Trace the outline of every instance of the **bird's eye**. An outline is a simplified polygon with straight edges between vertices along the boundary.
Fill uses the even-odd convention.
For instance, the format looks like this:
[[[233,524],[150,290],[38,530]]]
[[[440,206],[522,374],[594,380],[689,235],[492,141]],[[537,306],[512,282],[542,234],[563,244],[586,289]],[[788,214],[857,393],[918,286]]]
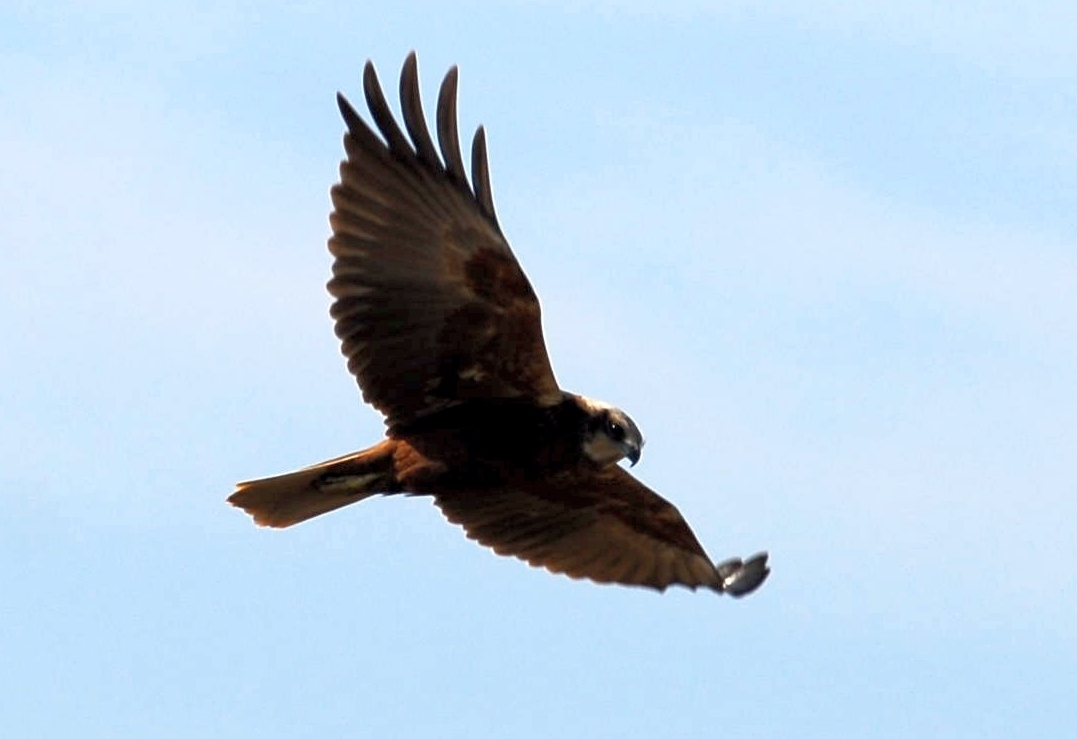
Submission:
[[[625,440],[625,430],[623,426],[612,420],[607,421],[606,433],[613,441],[618,442]]]

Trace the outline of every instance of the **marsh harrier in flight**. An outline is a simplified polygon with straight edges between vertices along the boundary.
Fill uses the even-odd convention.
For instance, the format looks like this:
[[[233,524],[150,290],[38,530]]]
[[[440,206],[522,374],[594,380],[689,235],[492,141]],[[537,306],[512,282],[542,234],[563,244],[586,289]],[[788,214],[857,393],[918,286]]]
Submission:
[[[479,127],[473,140],[470,183],[461,154],[456,118],[457,68],[451,68],[441,84],[436,117],[437,146],[424,120],[414,52],[405,61],[400,82],[403,131],[390,111],[371,62],[366,65],[363,78],[366,101],[379,136],[342,95],[337,100],[347,128],[339,183],[332,188],[331,238],[327,244],[334,259],[328,290],[335,300],[330,310],[350,372],[356,377],[364,399],[386,416],[387,437],[375,446],[284,475],[239,483],[229,500],[264,526],[286,527],[375,495],[429,495],[449,520],[482,545],[570,577],[659,589],[675,584],[741,596],[756,589],[768,576],[767,554],[713,564],[677,509],[617,464],[624,458],[636,464],[645,440],[635,422],[621,409],[562,390],[557,384],[544,343],[538,299],[500,229],[493,205],[484,130]]]

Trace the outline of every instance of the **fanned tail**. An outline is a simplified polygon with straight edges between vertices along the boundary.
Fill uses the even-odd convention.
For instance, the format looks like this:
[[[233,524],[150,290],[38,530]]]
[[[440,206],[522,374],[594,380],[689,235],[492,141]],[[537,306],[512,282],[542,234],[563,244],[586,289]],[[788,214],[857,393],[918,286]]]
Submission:
[[[402,491],[394,472],[393,457],[396,445],[395,441],[387,439],[374,447],[330,460],[293,472],[277,476],[238,483],[228,502],[250,514],[258,525],[284,528],[378,494],[388,494]]]

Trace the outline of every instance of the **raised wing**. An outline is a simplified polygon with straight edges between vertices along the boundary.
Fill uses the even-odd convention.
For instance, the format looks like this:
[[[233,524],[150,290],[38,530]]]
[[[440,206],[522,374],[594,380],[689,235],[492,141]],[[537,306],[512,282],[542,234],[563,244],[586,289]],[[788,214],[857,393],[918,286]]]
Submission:
[[[341,183],[332,188],[330,252],[336,257],[328,290],[336,300],[330,309],[350,370],[356,377],[366,400],[384,413],[391,429],[471,398],[529,397],[542,406],[560,402],[560,394],[543,341],[538,299],[502,234],[494,211],[483,128],[477,130],[472,147],[472,189],[464,170],[456,121],[457,69],[451,68],[441,86],[436,116],[441,158],[429,134],[420,102],[415,53],[404,63],[400,84],[405,135],[391,114],[370,61],[364,69],[365,98],[381,138],[363,121],[344,97],[337,99],[349,131],[344,140],[348,158],[341,164]]]
[[[768,576],[767,553],[759,553],[746,560],[730,559],[716,565],[711,561],[676,508],[616,464],[584,477],[557,479],[506,490],[471,493],[438,494],[435,501],[448,519],[465,528],[469,537],[503,555],[511,555],[554,572],[598,582],[642,586],[662,590],[675,583],[693,589],[704,587],[739,597],[755,590]]]

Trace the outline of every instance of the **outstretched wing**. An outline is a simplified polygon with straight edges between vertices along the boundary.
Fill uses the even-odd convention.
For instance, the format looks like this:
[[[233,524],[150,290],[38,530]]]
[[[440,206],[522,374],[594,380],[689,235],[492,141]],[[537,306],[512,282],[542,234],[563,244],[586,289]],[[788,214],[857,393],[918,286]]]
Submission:
[[[745,561],[733,558],[714,565],[677,509],[616,464],[596,472],[501,490],[437,494],[435,502],[449,520],[464,527],[469,537],[503,555],[511,555],[554,572],[598,582],[643,586],[663,590],[674,583],[690,588],[705,587],[739,597],[756,589],[768,576],[767,553],[759,553]]]
[[[477,130],[472,149],[472,187],[464,170],[456,121],[457,69],[451,68],[441,86],[436,115],[441,157],[431,138],[421,106],[414,52],[404,63],[400,84],[405,135],[391,113],[370,61],[364,69],[365,98],[381,138],[365,123],[342,95],[337,99],[348,130],[344,140],[347,158],[341,165],[341,182],[332,188],[330,252],[336,257],[328,290],[335,299],[330,311],[343,351],[367,401],[384,413],[391,429],[468,399],[527,397],[544,406],[559,402],[560,394],[543,341],[538,299],[500,230],[493,206],[483,128]]]

